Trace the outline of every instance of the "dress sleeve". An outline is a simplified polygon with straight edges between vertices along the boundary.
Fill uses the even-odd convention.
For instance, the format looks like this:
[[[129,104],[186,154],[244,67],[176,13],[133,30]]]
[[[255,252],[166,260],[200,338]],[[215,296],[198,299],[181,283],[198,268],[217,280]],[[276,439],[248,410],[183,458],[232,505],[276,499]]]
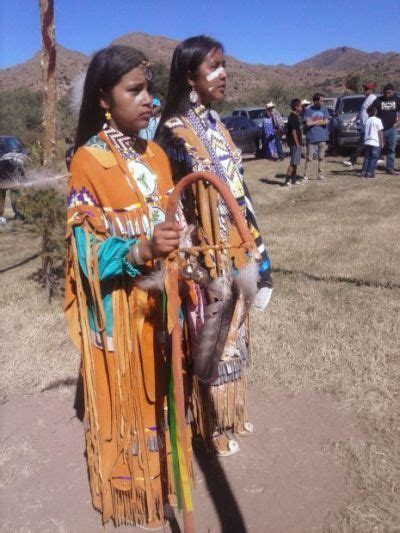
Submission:
[[[71,177],[68,184],[68,220],[67,239],[74,239],[80,268],[84,275],[88,278],[88,265],[92,265],[95,255],[99,280],[104,281],[124,274],[134,277],[141,273],[140,269],[133,265],[127,258],[130,246],[135,243],[138,239],[126,239],[107,235],[102,208],[96,192],[91,175],[101,171],[96,167],[97,161],[91,161],[92,156],[86,154],[80,149],[72,161],[71,170]]]
[[[126,274],[134,278],[141,273],[139,268],[136,267],[126,258],[129,251],[130,246],[136,242],[136,239],[126,239],[115,237],[109,237],[101,242],[91,233],[86,234],[84,228],[80,226],[76,226],[73,231],[75,236],[76,246],[80,268],[86,277],[88,277],[88,244],[87,235],[89,239],[89,251],[93,256],[93,252],[97,254],[98,270],[99,280],[103,281]]]

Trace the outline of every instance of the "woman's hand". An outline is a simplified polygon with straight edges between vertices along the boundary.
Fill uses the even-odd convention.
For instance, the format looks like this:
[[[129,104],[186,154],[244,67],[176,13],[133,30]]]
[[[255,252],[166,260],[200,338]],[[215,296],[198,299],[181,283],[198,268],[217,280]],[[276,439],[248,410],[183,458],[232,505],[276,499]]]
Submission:
[[[150,240],[140,243],[138,250],[141,257],[144,262],[168,255],[170,253],[178,248],[179,244],[181,226],[175,221],[173,222],[164,222],[157,224],[154,228],[153,236]]]

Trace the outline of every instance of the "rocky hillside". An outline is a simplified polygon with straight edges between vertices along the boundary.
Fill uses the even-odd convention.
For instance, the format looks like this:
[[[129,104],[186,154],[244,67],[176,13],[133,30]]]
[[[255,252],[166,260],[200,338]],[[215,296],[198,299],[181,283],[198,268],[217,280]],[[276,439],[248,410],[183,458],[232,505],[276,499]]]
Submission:
[[[287,87],[296,87],[301,93],[306,94],[317,87],[330,94],[340,94],[345,88],[345,78],[350,73],[358,73],[365,79],[375,79],[379,83],[389,80],[395,81],[400,80],[400,53],[369,53],[347,47],[341,47],[322,52],[291,67],[282,65],[275,66],[247,64],[228,55],[227,64],[229,74],[228,101],[246,100],[249,94],[254,95],[273,85]],[[152,61],[162,63],[169,67],[173,51],[178,42],[168,38],[140,33],[131,33],[114,40],[112,44],[127,44],[143,50]],[[39,51],[33,58],[20,65],[0,70],[0,91],[23,87],[38,91],[41,86],[40,55]],[[56,73],[60,96],[66,94],[74,77],[85,69],[90,57],[75,51],[71,51],[58,44],[57,51],[57,68]]]
[[[0,69],[0,91],[8,90],[23,87],[36,91],[41,89],[42,80],[40,67],[41,57],[41,53],[39,50],[30,60],[12,67],[4,69]],[[67,92],[74,77],[85,69],[89,61],[89,57],[79,52],[70,50],[60,45],[57,45],[56,72],[56,76],[58,83],[59,93],[62,95]]]
[[[306,59],[294,65],[295,69],[308,69],[313,68],[323,70],[328,70],[334,72],[340,72],[363,68],[368,68],[373,64],[389,61],[395,63],[398,69],[400,66],[400,54],[391,52],[387,53],[376,52],[370,53],[344,46],[338,48],[326,50],[308,59]]]

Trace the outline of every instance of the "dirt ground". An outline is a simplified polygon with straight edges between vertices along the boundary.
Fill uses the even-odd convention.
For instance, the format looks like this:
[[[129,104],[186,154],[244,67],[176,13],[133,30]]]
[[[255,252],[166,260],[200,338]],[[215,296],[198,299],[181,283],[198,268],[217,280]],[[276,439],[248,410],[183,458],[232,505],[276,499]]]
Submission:
[[[196,458],[195,519],[197,533],[216,532],[321,532],[334,522],[355,488],[348,483],[345,469],[329,451],[329,442],[333,439],[357,438],[361,436],[355,416],[342,412],[336,402],[314,392],[304,392],[294,396],[279,390],[263,390],[257,388],[249,391],[250,419],[255,424],[255,433],[240,440],[241,451],[236,455],[218,461],[198,452]],[[30,532],[95,533],[103,530],[99,514],[91,506],[84,454],[84,444],[82,427],[72,408],[73,386],[25,397],[10,397],[8,402],[1,406],[1,431],[3,474],[0,489],[1,513],[1,531],[26,533]],[[164,529],[174,532],[181,531],[179,517]],[[134,528],[120,528],[121,533]]]

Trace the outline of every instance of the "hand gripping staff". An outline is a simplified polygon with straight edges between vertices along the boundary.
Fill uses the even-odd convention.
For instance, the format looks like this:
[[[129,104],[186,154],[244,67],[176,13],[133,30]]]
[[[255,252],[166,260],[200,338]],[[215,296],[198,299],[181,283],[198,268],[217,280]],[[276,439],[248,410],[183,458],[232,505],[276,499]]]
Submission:
[[[165,281],[167,300],[168,331],[171,336],[172,346],[172,380],[173,386],[172,395],[175,414],[175,423],[171,424],[171,438],[175,432],[175,454],[176,469],[174,464],[175,479],[178,502],[182,503],[184,527],[185,533],[190,533],[194,532],[193,511],[189,478],[189,459],[188,454],[189,444],[187,440],[184,391],[182,360],[184,356],[182,348],[182,334],[180,322],[179,267],[176,253],[170,255],[167,261],[167,269]],[[227,186],[221,179],[209,172],[195,172],[184,177],[175,187],[169,199],[166,211],[166,221],[174,222],[177,208],[182,191],[187,187],[199,181],[207,182],[215,188],[223,199],[233,219],[242,242],[241,246],[249,252],[250,260],[257,256],[255,244],[245,219],[236,200]],[[217,340],[207,332],[207,317],[199,336],[199,348],[193,356],[195,374],[203,381],[209,381],[218,365],[229,330],[229,326],[233,313],[232,297],[228,296],[229,308],[228,312],[223,306],[214,313],[217,317],[219,330]],[[252,283],[254,287],[250,292],[255,295],[257,279],[256,269],[254,273]],[[222,243],[216,243],[215,250],[225,248]],[[204,351],[201,347],[202,338],[208,346]],[[218,277],[210,282],[209,286],[224,278]],[[218,288],[212,295],[218,294]],[[206,336],[202,334],[206,329]],[[214,321],[211,316],[210,322]]]

